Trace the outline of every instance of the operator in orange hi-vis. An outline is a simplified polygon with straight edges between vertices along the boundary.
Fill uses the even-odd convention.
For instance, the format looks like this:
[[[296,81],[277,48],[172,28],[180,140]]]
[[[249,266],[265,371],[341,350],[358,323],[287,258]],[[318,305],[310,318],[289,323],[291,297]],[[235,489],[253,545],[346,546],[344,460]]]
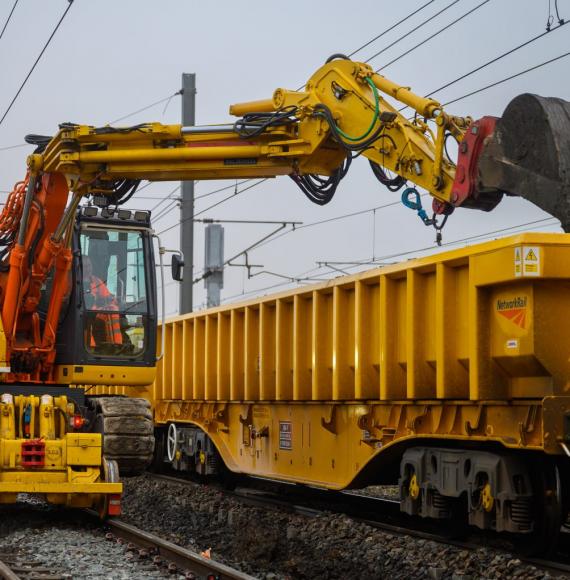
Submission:
[[[84,295],[87,311],[118,311],[119,307],[115,297],[109,290],[104,281],[93,274],[93,267],[90,257],[83,254],[82,259],[84,287]],[[99,313],[92,317],[88,326],[89,330],[88,343],[92,350],[99,350],[104,344],[122,345],[123,341],[121,330],[119,314]]]

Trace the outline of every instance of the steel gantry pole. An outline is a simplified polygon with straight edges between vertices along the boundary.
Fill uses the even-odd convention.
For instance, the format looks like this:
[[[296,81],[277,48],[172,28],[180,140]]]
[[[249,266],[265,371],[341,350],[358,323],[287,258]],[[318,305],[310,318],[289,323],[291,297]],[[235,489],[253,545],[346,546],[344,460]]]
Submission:
[[[183,254],[185,263],[183,280],[180,286],[180,295],[179,308],[180,314],[191,312],[193,308],[193,284],[194,244],[194,181],[182,181],[181,185],[180,238],[180,248]],[[195,112],[196,78],[195,73],[182,73],[182,126],[195,126]]]

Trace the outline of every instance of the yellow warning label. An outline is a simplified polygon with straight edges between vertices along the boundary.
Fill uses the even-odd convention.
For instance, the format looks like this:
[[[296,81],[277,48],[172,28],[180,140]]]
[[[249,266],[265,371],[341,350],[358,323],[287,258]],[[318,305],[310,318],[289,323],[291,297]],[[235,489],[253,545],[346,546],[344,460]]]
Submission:
[[[514,260],[514,273],[515,277],[519,277],[522,276],[522,251],[520,247],[516,247],[515,249]]]
[[[538,261],[538,259],[533,249],[531,248],[528,252],[524,259],[527,261]]]
[[[522,276],[541,276],[541,248],[538,246],[523,246],[522,251]]]

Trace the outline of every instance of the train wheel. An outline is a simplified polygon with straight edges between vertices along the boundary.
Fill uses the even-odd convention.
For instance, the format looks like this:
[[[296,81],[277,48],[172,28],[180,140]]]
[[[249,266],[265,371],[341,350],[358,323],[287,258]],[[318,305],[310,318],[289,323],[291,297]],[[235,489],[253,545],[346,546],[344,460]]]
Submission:
[[[174,423],[170,423],[168,427],[166,443],[166,448],[168,460],[172,464],[176,458],[178,444],[179,438],[178,433],[178,429]]]
[[[104,457],[102,464],[102,470],[105,483],[117,483],[120,481],[119,474],[119,470],[117,462],[113,460],[109,460]],[[108,518],[110,514],[110,508],[113,502],[119,501],[120,506],[120,498],[113,494],[102,494],[98,503],[97,509],[100,519],[104,520]]]

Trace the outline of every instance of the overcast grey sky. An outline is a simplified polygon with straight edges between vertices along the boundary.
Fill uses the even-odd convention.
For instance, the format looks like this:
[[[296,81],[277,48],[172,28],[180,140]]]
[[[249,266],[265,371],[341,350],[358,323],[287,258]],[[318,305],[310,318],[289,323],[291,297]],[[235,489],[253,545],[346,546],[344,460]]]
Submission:
[[[254,0],[206,2],[183,0],[77,0],[0,130],[0,190],[4,192],[25,175],[25,159],[30,147],[1,150],[22,143],[25,133],[53,134],[61,122],[101,125],[177,92],[182,71],[197,73],[197,124],[228,122],[230,103],[270,97],[276,87],[299,88],[332,52],[352,52],[426,1],[359,0],[352,2],[333,0],[275,2]],[[385,76],[424,94],[545,30],[549,0],[491,0],[474,13],[383,71]],[[417,255],[416,249],[434,246],[434,230],[423,225],[414,212],[400,205],[390,208],[299,230],[253,251],[249,260],[279,274],[292,277],[316,268],[316,261],[356,261],[408,252],[401,260]],[[399,199],[399,194],[390,193],[375,180],[366,161],[357,159],[329,205],[322,207],[311,204],[289,178],[278,178],[256,186],[200,216],[221,219],[293,220],[308,223],[377,207]],[[0,44],[0,114],[5,110],[66,7],[68,0],[20,0]],[[500,115],[510,99],[524,91],[570,99],[570,57],[450,106],[450,113],[473,116]],[[566,26],[433,97],[444,102],[570,50],[570,26]],[[370,62],[377,69],[477,5],[482,0],[459,0],[454,6],[411,35],[408,31],[453,1],[436,0],[427,8],[353,57],[363,61],[398,38],[403,40]],[[549,217],[526,201],[507,198],[492,214],[461,209],[455,212],[444,231],[445,243]],[[264,274],[247,280],[242,268],[227,268],[222,298],[236,301],[244,291],[248,297],[284,280]],[[237,253],[268,233],[272,226],[230,225],[225,227],[226,257]],[[148,121],[175,123],[180,120],[180,97],[174,97],[165,109],[165,102],[124,121],[126,125]],[[159,200],[145,198],[166,196],[178,184],[158,183],[145,188],[129,206],[151,209]],[[158,232],[176,223],[180,214],[176,205],[154,225]],[[203,266],[203,226],[196,225],[196,271]],[[197,197],[230,183],[218,181],[202,181],[195,186]],[[197,213],[228,195],[231,189],[196,201]],[[177,283],[169,283],[167,314],[177,313]],[[14,0],[0,0],[0,27],[4,24]],[[530,227],[535,230],[561,231],[553,219]],[[570,0],[557,1],[561,17],[570,20]],[[177,226],[163,236],[169,247],[178,245]],[[202,283],[195,285],[195,305],[204,305],[205,295]],[[323,267],[310,274],[322,280],[339,274]]]

